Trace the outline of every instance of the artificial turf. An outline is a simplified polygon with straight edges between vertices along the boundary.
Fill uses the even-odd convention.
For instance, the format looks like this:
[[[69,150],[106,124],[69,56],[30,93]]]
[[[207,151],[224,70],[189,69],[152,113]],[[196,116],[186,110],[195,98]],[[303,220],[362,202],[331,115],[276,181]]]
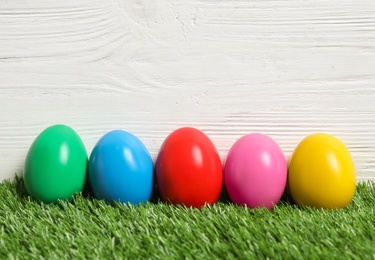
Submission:
[[[162,202],[150,203],[136,206],[116,204],[110,205],[89,196],[76,195],[72,202],[61,202],[57,204],[44,204],[31,200],[24,192],[22,179],[17,177],[14,181],[4,181],[0,185],[0,259],[19,259],[41,258],[48,259],[176,259],[186,258],[215,259],[262,259],[266,258],[277,259],[373,259],[375,255],[375,184],[370,182],[358,184],[355,197],[347,208],[340,210],[327,210],[308,208],[301,208],[287,201],[282,201],[271,211],[264,209],[250,209],[234,205],[224,199],[210,207],[205,207],[201,210],[169,205]]]

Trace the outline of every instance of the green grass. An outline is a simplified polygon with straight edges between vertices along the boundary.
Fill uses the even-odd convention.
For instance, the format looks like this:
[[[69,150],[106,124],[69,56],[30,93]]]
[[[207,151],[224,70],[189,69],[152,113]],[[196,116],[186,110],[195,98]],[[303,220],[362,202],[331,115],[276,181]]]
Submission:
[[[98,258],[102,259],[123,258],[139,259],[144,258],[160,259],[191,258],[211,259],[236,258],[317,259],[343,259],[347,258],[362,259],[373,259],[375,255],[375,183],[363,183],[358,185],[354,201],[344,210],[321,210],[309,208],[300,208],[285,201],[281,203],[271,211],[263,209],[249,209],[224,202],[220,202],[211,207],[207,207],[200,210],[168,205],[161,202],[138,206],[120,205],[108,205],[101,201],[88,197],[77,195],[72,202],[63,202],[53,205],[38,203],[27,197],[23,188],[22,179],[16,178],[13,182],[5,181],[0,185],[0,258],[16,259],[21,258],[69,259]]]

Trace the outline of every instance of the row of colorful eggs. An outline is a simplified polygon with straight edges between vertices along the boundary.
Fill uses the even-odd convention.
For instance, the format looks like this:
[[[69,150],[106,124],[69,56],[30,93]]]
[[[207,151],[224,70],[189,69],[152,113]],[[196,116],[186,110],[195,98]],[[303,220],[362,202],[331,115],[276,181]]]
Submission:
[[[37,200],[49,203],[71,198],[74,194],[83,190],[87,179],[95,197],[109,202],[113,201],[136,204],[148,201],[151,197],[155,181],[162,200],[174,204],[182,204],[188,207],[200,207],[206,204],[214,204],[218,199],[224,185],[232,202],[252,208],[259,207],[273,208],[279,201],[286,188],[294,200],[299,205],[327,208],[343,208],[352,200],[356,186],[356,178],[354,165],[348,150],[340,140],[327,134],[314,134],[307,137],[297,146],[288,165],[282,151],[276,142],[267,135],[255,133],[246,135],[237,140],[229,151],[223,167],[215,146],[207,136],[199,130],[188,127],[177,129],[167,137],[161,147],[154,166],[152,159],[146,147],[136,136],[121,130],[112,131],[104,135],[96,144],[88,160],[85,147],[79,135],[70,127],[63,125],[54,125],[44,130],[35,140],[28,151],[24,171],[24,179],[25,187],[30,196]]]

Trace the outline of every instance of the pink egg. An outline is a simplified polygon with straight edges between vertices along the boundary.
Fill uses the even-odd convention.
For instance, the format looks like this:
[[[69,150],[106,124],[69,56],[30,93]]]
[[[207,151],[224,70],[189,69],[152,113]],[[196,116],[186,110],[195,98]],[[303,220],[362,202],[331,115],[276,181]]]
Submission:
[[[256,133],[246,135],[237,140],[231,148],[227,156],[224,168],[224,179],[225,185],[232,202],[241,205],[245,205],[251,208],[264,207],[271,209],[278,203],[284,191],[287,178],[287,163],[282,151],[276,142],[266,135]]]

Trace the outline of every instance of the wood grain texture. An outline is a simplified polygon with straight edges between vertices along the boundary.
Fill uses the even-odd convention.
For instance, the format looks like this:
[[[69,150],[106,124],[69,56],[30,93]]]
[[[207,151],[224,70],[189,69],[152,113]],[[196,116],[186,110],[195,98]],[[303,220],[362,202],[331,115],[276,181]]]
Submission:
[[[350,149],[357,169],[358,181],[375,178],[375,0],[296,1],[162,0],[138,0],[116,1],[98,0],[34,1],[30,3],[25,0],[0,2],[0,180],[22,174],[23,163],[28,149],[34,139],[44,128],[57,123],[69,124],[82,136],[89,154],[99,138],[110,130],[121,129],[133,132],[144,142],[155,160],[160,145],[169,133],[179,127],[189,125],[203,130],[214,142],[223,161],[229,148],[240,136],[252,132],[260,132],[271,135],[280,145],[288,159],[301,138],[315,132],[327,132],[340,138]]]

